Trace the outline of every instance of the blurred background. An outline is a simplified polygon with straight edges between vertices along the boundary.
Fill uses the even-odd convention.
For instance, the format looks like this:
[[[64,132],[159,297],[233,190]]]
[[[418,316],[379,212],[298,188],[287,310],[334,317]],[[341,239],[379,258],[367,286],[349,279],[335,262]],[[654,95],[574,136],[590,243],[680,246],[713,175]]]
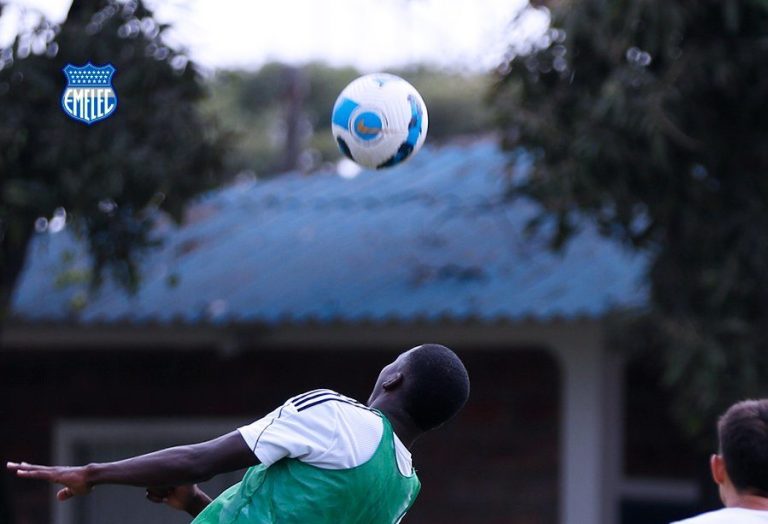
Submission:
[[[265,414],[294,394],[323,386],[365,400],[380,368],[401,351],[426,341],[447,344],[464,358],[472,380],[471,402],[456,420],[419,440],[412,451],[424,487],[408,523],[661,524],[719,505],[706,460],[716,447],[716,416],[737,399],[765,396],[768,373],[768,193],[766,131],[768,4],[762,0],[638,1],[394,0],[245,2],[84,0],[5,0],[0,9],[0,459],[77,465],[215,437]],[[386,171],[369,172],[340,157],[329,129],[331,107],[342,88],[357,76],[376,70],[400,74],[420,91],[429,109],[430,125],[426,147],[406,164]],[[184,516],[146,502],[140,488],[100,487],[89,497],[58,505],[49,485],[0,476],[0,524],[188,522]],[[65,64],[114,64],[118,109],[110,118],[87,127],[66,117],[61,108]],[[207,487],[214,494],[238,480],[237,473],[212,480]]]

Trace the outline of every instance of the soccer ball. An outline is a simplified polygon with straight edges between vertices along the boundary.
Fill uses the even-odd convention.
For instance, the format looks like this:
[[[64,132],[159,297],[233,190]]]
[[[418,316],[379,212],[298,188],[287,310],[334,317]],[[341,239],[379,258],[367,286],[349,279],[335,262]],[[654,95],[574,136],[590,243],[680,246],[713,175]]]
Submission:
[[[420,149],[425,140],[428,126],[428,114],[423,99],[413,86],[398,76],[384,73],[376,73],[357,78],[344,88],[337,99],[332,112],[332,132],[342,153],[355,162],[365,167],[377,169],[395,166],[409,158]]]

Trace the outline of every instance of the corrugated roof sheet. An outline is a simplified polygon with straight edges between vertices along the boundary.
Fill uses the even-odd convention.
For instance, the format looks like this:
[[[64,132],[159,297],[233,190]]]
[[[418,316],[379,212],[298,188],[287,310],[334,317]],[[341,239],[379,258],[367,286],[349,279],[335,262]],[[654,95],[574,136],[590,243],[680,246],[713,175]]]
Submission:
[[[381,172],[363,172],[354,179],[344,179],[329,171],[312,175],[290,174],[272,180],[241,182],[207,194],[189,210],[189,220],[181,227],[163,225],[164,245],[147,256],[143,266],[143,286],[132,297],[110,281],[83,302],[86,286],[76,278],[85,265],[82,249],[66,233],[37,235],[13,300],[14,314],[30,321],[76,319],[82,322],[256,322],[405,321],[446,319],[491,321],[603,315],[613,307],[631,305],[644,301],[646,293],[642,283],[646,260],[599,236],[592,227],[585,227],[562,253],[550,253],[543,239],[528,238],[522,230],[536,208],[525,202],[508,203],[503,200],[508,159],[490,139],[467,144],[426,149],[404,166]]]

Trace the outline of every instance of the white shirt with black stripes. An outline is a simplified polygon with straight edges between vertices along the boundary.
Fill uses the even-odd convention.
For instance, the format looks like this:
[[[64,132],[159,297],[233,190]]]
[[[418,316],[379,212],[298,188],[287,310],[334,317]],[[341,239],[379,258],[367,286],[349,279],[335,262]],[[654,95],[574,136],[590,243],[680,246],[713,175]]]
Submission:
[[[294,397],[264,417],[238,430],[261,463],[268,466],[285,457],[295,458],[305,463],[324,469],[349,469],[363,464],[373,456],[380,442],[383,432],[383,421],[378,413],[353,399],[331,390],[323,389],[308,392]],[[395,434],[395,448],[398,468],[403,475],[409,476],[413,474],[411,454]]]

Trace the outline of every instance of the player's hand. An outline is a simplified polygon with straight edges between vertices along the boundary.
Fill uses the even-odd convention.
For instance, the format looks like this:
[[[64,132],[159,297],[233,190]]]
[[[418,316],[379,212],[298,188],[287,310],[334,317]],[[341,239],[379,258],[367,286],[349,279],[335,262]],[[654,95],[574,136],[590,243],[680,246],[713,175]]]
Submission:
[[[66,467],[34,465],[23,462],[19,463],[7,462],[7,468],[21,478],[42,480],[57,484],[61,484],[65,487],[58,491],[57,495],[57,499],[61,501],[67,500],[75,496],[85,495],[91,492],[93,488],[87,481],[86,472],[84,467]]]
[[[147,488],[146,495],[147,499],[156,503],[163,503],[179,510],[185,510],[195,498],[197,485],[184,485],[172,487],[153,487]]]
[[[193,515],[197,515],[210,502],[210,498],[195,484],[190,484],[171,487],[153,487],[147,488],[146,495],[147,499],[153,502],[166,504],[173,508],[184,511]]]

